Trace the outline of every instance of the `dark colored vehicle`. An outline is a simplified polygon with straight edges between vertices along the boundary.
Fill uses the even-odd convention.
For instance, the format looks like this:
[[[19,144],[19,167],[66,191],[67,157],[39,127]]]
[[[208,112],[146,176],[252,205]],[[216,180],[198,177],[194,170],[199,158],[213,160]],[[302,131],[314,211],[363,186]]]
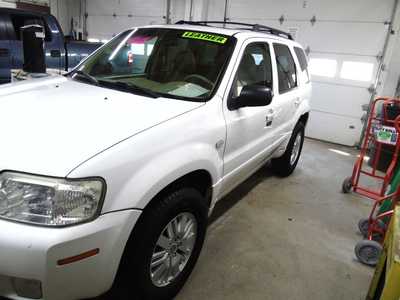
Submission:
[[[23,47],[21,37],[20,28],[28,24],[38,24],[43,26],[45,30],[45,46],[46,64],[47,68],[65,71],[72,68],[77,65],[80,61],[103,44],[97,43],[91,43],[79,41],[71,41],[66,39],[60,26],[56,18],[52,15],[43,13],[26,11],[16,9],[0,8],[0,84],[10,82],[10,69],[18,69],[22,68],[23,62]]]

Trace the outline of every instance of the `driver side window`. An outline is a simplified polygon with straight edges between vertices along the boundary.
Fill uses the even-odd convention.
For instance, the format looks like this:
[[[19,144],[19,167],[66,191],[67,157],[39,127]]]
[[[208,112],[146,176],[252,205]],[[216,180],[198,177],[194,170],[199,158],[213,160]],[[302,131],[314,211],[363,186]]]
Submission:
[[[270,87],[272,90],[272,71],[271,58],[269,49],[269,45],[265,43],[255,43],[248,45],[244,52],[236,75],[233,84],[231,93],[231,97],[235,98],[239,96],[241,91],[244,86],[253,85],[260,85]]]

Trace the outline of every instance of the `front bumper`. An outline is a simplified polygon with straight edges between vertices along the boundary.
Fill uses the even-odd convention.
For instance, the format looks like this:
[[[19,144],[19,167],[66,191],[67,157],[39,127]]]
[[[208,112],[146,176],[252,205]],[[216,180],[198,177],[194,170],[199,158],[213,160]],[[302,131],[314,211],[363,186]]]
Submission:
[[[75,226],[62,228],[48,228],[29,225],[0,220],[0,295],[7,298],[24,300],[33,298],[24,298],[17,294],[19,279],[29,280],[27,289],[29,290],[29,282],[40,285],[42,297],[38,299],[63,300],[84,299],[98,296],[105,292],[111,287],[127,240],[134,226],[140,215],[140,210],[127,210],[102,215],[92,222]],[[57,261],[77,255],[98,248],[99,254],[78,261],[60,266]]]

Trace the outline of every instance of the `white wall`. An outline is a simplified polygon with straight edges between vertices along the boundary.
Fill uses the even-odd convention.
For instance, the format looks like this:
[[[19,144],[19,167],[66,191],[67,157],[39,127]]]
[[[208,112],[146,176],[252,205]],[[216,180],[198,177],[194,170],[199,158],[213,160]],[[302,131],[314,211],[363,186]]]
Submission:
[[[77,30],[82,30],[84,14],[84,9],[83,7],[84,1],[76,0],[50,0],[50,6],[51,12],[58,20],[63,30],[64,34],[69,35],[71,32],[71,19],[73,19],[74,29]]]
[[[397,85],[398,85],[400,77],[400,1],[399,1],[396,15],[393,24],[393,29],[395,34],[390,36],[387,55],[385,62],[386,67],[382,78],[383,83],[381,89],[379,90],[381,95],[391,97],[395,95]]]
[[[400,77],[400,34],[398,33],[397,32],[397,37],[395,47],[394,45],[393,53],[392,57],[387,66],[387,76],[384,84],[384,88],[382,94],[384,96],[391,96],[389,97],[395,96],[396,88],[399,83]]]

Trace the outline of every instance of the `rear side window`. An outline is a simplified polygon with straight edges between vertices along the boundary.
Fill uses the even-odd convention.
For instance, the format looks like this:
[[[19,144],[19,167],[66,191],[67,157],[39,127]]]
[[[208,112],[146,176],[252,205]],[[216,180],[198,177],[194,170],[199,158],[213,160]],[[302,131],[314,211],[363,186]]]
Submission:
[[[294,47],[294,50],[295,52],[300,65],[301,71],[301,72],[300,76],[305,79],[304,80],[305,82],[309,82],[310,79],[308,71],[308,62],[305,54],[303,50],[304,49],[302,49],[298,47]]]
[[[284,93],[289,91],[296,87],[297,87],[297,79],[296,68],[294,60],[289,49],[286,45],[280,44],[274,44],[274,49],[275,53],[278,72],[279,88],[279,93]]]
[[[301,48],[297,47],[294,47],[294,50],[298,59],[299,63],[300,63],[301,71],[305,71],[303,70],[307,69],[308,64],[307,59],[304,52]]]

